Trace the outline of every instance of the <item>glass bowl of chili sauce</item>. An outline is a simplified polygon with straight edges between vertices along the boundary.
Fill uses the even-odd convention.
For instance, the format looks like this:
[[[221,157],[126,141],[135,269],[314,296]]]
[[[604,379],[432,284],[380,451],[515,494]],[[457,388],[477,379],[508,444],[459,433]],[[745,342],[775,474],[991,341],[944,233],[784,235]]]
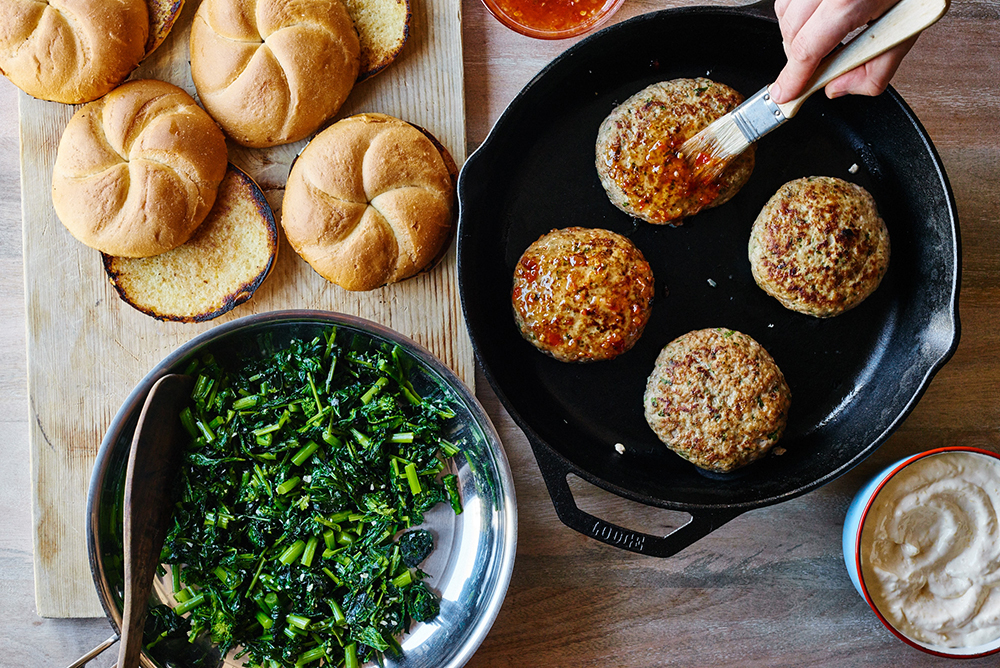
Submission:
[[[625,0],[483,0],[484,5],[494,17],[507,27],[525,36],[540,39],[564,39],[578,36],[593,30],[607,21],[623,4]]]

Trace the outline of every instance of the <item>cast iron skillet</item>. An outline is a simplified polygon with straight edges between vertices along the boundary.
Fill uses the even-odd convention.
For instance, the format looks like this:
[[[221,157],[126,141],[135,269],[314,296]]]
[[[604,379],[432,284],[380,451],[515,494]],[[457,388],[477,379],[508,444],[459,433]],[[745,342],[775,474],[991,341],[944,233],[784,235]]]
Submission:
[[[873,452],[903,420],[958,344],[959,235],[956,209],[944,169],[925,131],[898,94],[891,90],[876,98],[813,96],[794,120],[760,141],[753,177],[733,200],[673,228],[636,221],[610,205],[596,175],[594,147],[598,125],[614,106],[654,81],[705,75],[750,95],[773,80],[784,63],[779,30],[762,8],[691,8],[646,14],[605,29],[562,53],[519,93],[461,172],[458,261],[462,302],[475,350],[491,385],[529,439],[559,517],[567,525],[608,544],[648,555],[671,556],[742,512],[799,496],[839,476]],[[734,474],[710,477],[664,448],[646,424],[642,412],[643,388],[659,349],[680,334],[705,327],[729,327],[753,336],[774,356],[794,393],[788,427],[777,452]],[[584,365],[562,364],[538,352],[520,337],[511,314],[510,296],[513,268],[527,245],[549,230],[573,225],[606,228],[628,236],[651,262],[657,285],[652,318],[637,346],[615,360]],[[765,201],[786,181],[808,175],[836,176],[862,185],[872,193],[891,233],[892,257],[887,275],[874,295],[847,314],[826,321],[787,311],[754,284],[747,257],[748,232]],[[569,472],[627,499],[689,513],[693,520],[665,537],[629,531],[587,514],[576,506],[566,480]]]

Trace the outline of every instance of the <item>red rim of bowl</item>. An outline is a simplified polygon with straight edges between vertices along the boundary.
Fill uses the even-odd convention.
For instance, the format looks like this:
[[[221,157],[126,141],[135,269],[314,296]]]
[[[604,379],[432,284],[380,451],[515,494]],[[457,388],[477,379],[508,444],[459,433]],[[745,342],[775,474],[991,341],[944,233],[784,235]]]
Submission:
[[[922,458],[939,454],[953,452],[968,452],[986,455],[1000,462],[1000,454],[977,448],[965,446],[949,446],[934,449],[908,457],[891,471],[878,485],[869,499],[860,518],[856,536],[855,559],[855,565],[858,577],[865,600],[881,622],[890,632],[905,643],[923,652],[944,658],[973,659],[992,655],[1000,651],[1000,645],[992,649],[983,652],[971,654],[956,654],[933,649],[910,638],[899,631],[881,613],[870,596],[861,567],[861,535],[869,512],[875,500],[886,484],[904,468]]]
[[[509,29],[531,38],[551,40],[564,39],[580,36],[597,28],[605,23],[624,4],[625,0],[607,0],[596,15],[590,20],[573,27],[560,30],[547,30],[522,24],[503,12],[494,0],[482,0],[484,5],[492,16]]]

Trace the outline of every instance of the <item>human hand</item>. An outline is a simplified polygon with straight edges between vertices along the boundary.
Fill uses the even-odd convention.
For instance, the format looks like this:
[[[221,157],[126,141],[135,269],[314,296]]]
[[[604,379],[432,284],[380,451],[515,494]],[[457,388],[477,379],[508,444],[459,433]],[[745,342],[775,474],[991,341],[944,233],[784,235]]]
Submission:
[[[833,50],[851,32],[880,16],[895,4],[898,0],[776,0],[775,8],[788,61],[770,90],[776,102],[783,103],[796,98],[804,92],[808,81],[821,60]],[[916,36],[830,82],[825,89],[828,97],[832,98],[847,94],[877,95],[884,91],[903,58],[917,40]]]

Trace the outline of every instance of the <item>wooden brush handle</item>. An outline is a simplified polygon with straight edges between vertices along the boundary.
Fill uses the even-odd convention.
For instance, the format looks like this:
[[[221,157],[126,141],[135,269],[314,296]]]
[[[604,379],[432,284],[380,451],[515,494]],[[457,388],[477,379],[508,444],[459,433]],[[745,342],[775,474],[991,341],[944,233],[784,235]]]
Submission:
[[[850,71],[889,50],[932,25],[945,14],[949,6],[949,0],[901,0],[843,47],[835,51],[820,63],[810,80],[806,91],[799,97],[778,105],[785,117],[792,117],[809,96],[823,88],[834,79]]]

